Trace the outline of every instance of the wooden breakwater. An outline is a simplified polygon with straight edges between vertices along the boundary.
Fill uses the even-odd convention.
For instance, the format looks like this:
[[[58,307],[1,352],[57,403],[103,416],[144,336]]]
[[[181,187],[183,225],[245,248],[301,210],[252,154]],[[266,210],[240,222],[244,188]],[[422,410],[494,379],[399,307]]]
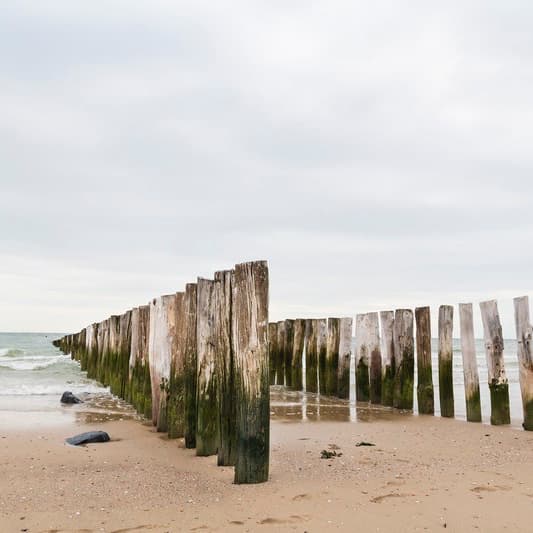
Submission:
[[[352,350],[352,318],[304,319],[287,320],[269,324],[270,366],[276,377],[271,376],[271,384],[285,385],[295,390],[322,394],[347,399],[349,395],[351,360],[355,371],[355,401],[394,407],[403,410],[413,410],[415,386],[419,414],[433,415],[435,411],[435,394],[433,380],[431,333],[431,315],[429,307],[419,307],[414,310],[404,309],[358,314],[355,318],[355,349]],[[453,366],[462,365],[463,373],[467,422],[481,422],[481,410],[479,376],[476,354],[472,304],[461,303],[458,308],[461,361],[453,354],[453,328],[454,306],[440,305],[438,312],[437,352],[438,356],[438,399],[441,417],[455,417],[453,377]],[[480,303],[490,400],[491,425],[510,424],[509,386],[504,363],[504,343],[498,308],[495,299]],[[528,297],[518,297],[514,301],[519,379],[523,408],[523,428],[533,431],[533,327],[530,320]],[[288,321],[293,324],[291,342],[287,343],[285,334]],[[305,383],[301,378],[305,362]]]
[[[269,283],[268,266],[264,260],[235,265],[233,270],[216,272],[213,280],[199,278],[196,283],[187,284],[184,291],[155,298],[145,305],[108,318],[55,341],[54,345],[80,362],[87,375],[110,387],[111,392],[131,403],[140,414],[150,419],[159,432],[167,432],[170,438],[184,437],[186,448],[196,448],[197,455],[217,455],[217,465],[235,465],[235,483],[255,483],[267,481],[269,470],[269,427],[270,411],[269,392],[268,305]],[[292,347],[291,359],[281,367],[292,365]],[[283,346],[289,346],[290,342],[283,340]]]

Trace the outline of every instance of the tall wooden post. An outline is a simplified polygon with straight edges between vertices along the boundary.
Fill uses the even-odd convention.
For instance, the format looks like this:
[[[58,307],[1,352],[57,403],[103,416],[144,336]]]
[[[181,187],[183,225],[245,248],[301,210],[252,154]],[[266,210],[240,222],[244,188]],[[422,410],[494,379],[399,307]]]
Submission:
[[[197,351],[198,363],[197,370],[198,374],[197,407],[198,413],[196,439],[196,455],[201,456],[217,455],[219,444],[219,422],[216,380],[216,357],[215,348],[216,344],[215,327],[215,281],[198,278],[197,285]]]
[[[129,365],[129,400],[138,412],[148,418],[150,418],[152,413],[151,388],[148,348],[149,342],[149,326],[150,306],[147,305],[132,309],[131,326],[131,343]]]
[[[439,320],[438,324],[439,346],[438,352],[439,368],[439,385],[440,407],[442,417],[454,417],[454,401],[453,378],[453,306],[445,305],[439,306]]]
[[[349,399],[350,395],[350,363],[352,351],[352,341],[353,319],[350,317],[342,317],[339,326],[340,331],[339,336],[339,353],[338,372],[337,376],[338,382],[338,389],[337,394],[339,398],[345,399]]]
[[[529,431],[533,431],[533,348],[532,344],[533,340],[533,329],[530,320],[529,300],[527,296],[514,298],[515,319],[517,338],[517,352],[519,367],[519,377],[522,397],[524,421],[523,428]]]
[[[185,444],[186,448],[196,448],[197,408],[197,369],[198,365],[197,356],[197,285],[193,283],[186,284],[185,295],[185,307],[186,323],[185,346],[185,365],[184,388],[184,430]]]
[[[393,397],[393,406],[400,409],[413,410],[414,362],[413,316],[413,312],[409,309],[397,309],[395,313],[394,324],[394,353],[396,369],[394,382]]]
[[[277,350],[276,373],[276,385],[285,385],[285,341],[286,337],[285,332],[285,321],[277,321]]]
[[[268,269],[266,261],[259,261],[236,265],[233,295],[233,342],[235,358],[235,374],[238,443],[235,470],[235,483],[256,483],[268,481],[269,468],[269,427],[270,423],[268,340]]]
[[[494,300],[483,302],[480,303],[484,332],[485,349],[487,362],[488,374],[488,379],[491,401],[491,424],[495,425],[510,424],[510,418],[508,382],[505,371],[503,350],[504,345],[501,325],[497,307],[497,302]]]
[[[417,372],[418,376],[417,396],[418,402],[418,412],[421,414],[434,414],[434,394],[432,374],[431,332],[430,307],[419,307],[415,309],[416,331]]]
[[[325,376],[324,380],[325,384],[324,391],[326,395],[335,396],[338,394],[338,379],[339,357],[340,333],[340,318],[333,318],[329,317],[327,323],[327,344],[326,363]]]
[[[395,370],[394,343],[394,311],[380,311],[382,353],[383,358],[382,371],[382,404],[386,406],[393,406],[393,397]]]
[[[306,392],[317,393],[318,391],[318,372],[317,349],[318,320],[314,319],[306,321],[305,359],[306,363]]]
[[[304,348],[305,336],[305,320],[301,319],[296,319],[294,322],[293,347],[292,364],[292,376],[291,380],[293,388],[298,391],[303,391],[303,377],[302,373],[303,369],[302,365],[303,361],[302,360]]]
[[[461,344],[466,406],[466,413],[467,421],[472,422],[481,422],[482,420],[478,371],[473,323],[473,312],[471,303],[459,304],[460,326]]]
[[[273,322],[268,324],[269,332],[269,373],[270,385],[276,385],[276,376],[278,356],[278,342],[277,323]]]
[[[293,386],[292,380],[293,374],[293,363],[292,359],[293,355],[294,333],[294,320],[290,319],[286,319],[284,322],[284,359],[285,381],[285,385],[292,388]]]
[[[370,367],[369,372],[370,384],[369,393],[371,403],[380,404],[382,399],[382,361],[379,331],[379,318],[378,313],[374,312],[372,313],[368,313],[367,330],[368,349],[370,356]]]
[[[234,272],[230,270],[215,272],[215,303],[216,313],[215,328],[216,350],[217,387],[218,410],[220,434],[220,441],[217,458],[217,465],[222,466],[235,465],[237,444],[236,413],[236,399],[234,377],[234,358],[232,342],[232,294],[234,282]]]
[[[356,400],[365,402],[370,400],[370,392],[369,369],[370,355],[368,343],[368,314],[358,314],[356,317],[356,327],[355,331],[356,345],[355,373],[356,393]]]
[[[321,394],[325,394],[326,384],[326,376],[325,378],[326,370],[327,344],[327,319],[319,319],[317,322],[317,347],[318,369],[319,390]]]

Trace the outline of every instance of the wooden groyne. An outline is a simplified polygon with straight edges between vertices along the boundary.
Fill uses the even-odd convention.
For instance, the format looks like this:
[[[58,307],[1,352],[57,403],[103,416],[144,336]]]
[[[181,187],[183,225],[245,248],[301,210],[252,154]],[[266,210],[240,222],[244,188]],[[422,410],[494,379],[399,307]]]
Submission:
[[[455,417],[453,369],[462,363],[467,421],[478,422],[482,421],[479,378],[474,331],[473,308],[472,303],[460,303],[458,307],[462,361],[454,360],[453,324],[454,306],[442,304],[438,310],[438,334],[434,347],[432,343],[430,308],[400,309],[358,314],[355,318],[355,340],[352,318],[302,319],[287,320],[269,324],[269,331],[278,331],[289,322],[294,325],[289,357],[279,334],[270,343],[270,368],[274,368],[277,361],[284,361],[284,376],[292,371],[292,377],[276,383],[296,390],[346,399],[350,398],[350,367],[353,363],[355,378],[354,399],[359,403],[379,404],[403,410],[414,410],[414,386],[416,377],[417,409],[420,414],[434,415],[436,411],[432,351],[437,353],[438,411],[442,417]],[[491,425],[510,424],[509,389],[504,362],[504,344],[496,300],[480,303],[487,367],[487,379],[491,405]],[[523,407],[524,429],[533,431],[533,327],[530,320],[528,297],[521,297],[514,300],[519,376]],[[305,380],[299,378],[305,362]]]
[[[268,266],[264,260],[235,265],[234,269],[215,273],[213,280],[199,278],[196,283],[187,284],[184,291],[154,298],[149,303],[90,325],[79,332],[54,341],[54,345],[80,362],[87,375],[110,387],[112,393],[130,402],[140,414],[149,418],[158,431],[167,432],[170,438],[184,438],[186,447],[196,449],[198,455],[217,455],[218,465],[235,465],[235,483],[255,483],[267,481],[269,469],[269,420],[270,414],[269,391],[269,339],[268,306],[269,283]],[[292,360],[292,346],[291,358],[282,365],[282,371]]]

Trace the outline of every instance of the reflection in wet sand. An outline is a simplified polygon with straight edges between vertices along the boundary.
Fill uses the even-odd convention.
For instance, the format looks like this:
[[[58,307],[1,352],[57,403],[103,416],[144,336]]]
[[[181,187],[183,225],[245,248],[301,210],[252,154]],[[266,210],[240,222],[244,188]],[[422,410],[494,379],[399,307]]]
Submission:
[[[379,420],[396,420],[400,417],[412,416],[411,412],[400,411],[387,407],[365,403],[356,403],[332,397],[316,394],[290,390],[282,386],[272,386],[270,392],[270,403],[271,419],[286,422],[297,422],[308,421],[312,422],[323,421],[368,422]]]
[[[121,420],[142,420],[142,417],[136,413],[132,406],[124,401],[108,393],[101,394],[88,394],[80,396],[84,403],[75,405],[75,417],[78,422],[87,424]]]

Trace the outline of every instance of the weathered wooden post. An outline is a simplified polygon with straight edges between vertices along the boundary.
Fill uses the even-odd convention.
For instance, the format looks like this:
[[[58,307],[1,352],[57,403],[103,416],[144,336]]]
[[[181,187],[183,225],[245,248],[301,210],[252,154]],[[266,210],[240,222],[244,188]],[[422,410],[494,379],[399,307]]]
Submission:
[[[445,305],[439,306],[438,336],[439,347],[438,350],[439,372],[439,385],[440,407],[442,417],[454,417],[454,401],[453,378],[453,306]]]
[[[467,421],[472,422],[482,422],[479,382],[473,322],[473,315],[472,304],[467,304],[459,304],[461,347],[462,353],[466,408],[466,413]]]
[[[148,357],[149,328],[150,306],[147,305],[132,309],[131,324],[131,343],[129,365],[130,395],[130,401],[138,412],[149,418],[152,414],[151,387],[150,373]]]
[[[382,399],[382,393],[381,389],[382,383],[382,361],[379,331],[379,316],[377,312],[368,313],[367,329],[368,349],[370,356],[370,367],[369,371],[370,385],[369,392],[370,398],[370,402],[376,404],[380,404]]]
[[[218,408],[220,439],[217,458],[217,465],[222,466],[231,466],[235,464],[237,447],[236,408],[236,396],[234,378],[234,358],[232,342],[232,295],[234,280],[234,272],[230,270],[215,272],[215,308],[216,312],[215,321],[215,358]]]
[[[269,423],[270,419],[268,341],[268,269],[266,261],[258,261],[236,265],[233,295],[233,341],[235,360],[235,374],[238,442],[235,470],[235,483],[256,483],[268,481],[269,468]]]
[[[318,320],[314,319],[306,320],[305,358],[306,364],[305,376],[306,374],[306,392],[317,393],[318,391],[318,372],[317,349]]]
[[[269,327],[269,373],[270,385],[276,385],[276,375],[278,360],[278,340],[277,323],[271,322],[268,327]]]
[[[277,350],[276,373],[276,385],[285,385],[285,341],[286,337],[285,326],[285,321],[277,321]]]
[[[353,319],[350,317],[345,317],[340,319],[339,329],[340,329],[339,338],[339,353],[338,372],[337,376],[338,382],[338,389],[337,394],[339,398],[345,399],[349,399],[350,395],[350,363],[352,351],[352,341]]]
[[[168,387],[167,417],[168,433],[169,438],[180,438],[184,436],[185,426],[185,391],[184,387],[185,377],[185,344],[187,320],[186,313],[186,301],[184,292],[176,292],[176,314],[175,318],[176,324],[174,348],[171,353],[171,360]]]
[[[294,320],[290,319],[286,319],[284,322],[284,359],[285,381],[285,385],[292,388],[293,386],[292,380],[293,368],[293,363],[292,359],[293,355],[294,333]]]
[[[519,377],[522,397],[524,421],[523,428],[529,431],[533,431],[533,349],[532,345],[533,331],[530,320],[529,300],[527,296],[514,298],[515,319],[517,338],[517,353],[519,365]]]
[[[318,389],[321,394],[325,394],[325,381],[327,348],[327,319],[317,319],[317,348],[318,370]]]
[[[302,368],[305,336],[305,320],[301,319],[296,319],[294,322],[293,345],[292,366],[292,379],[291,377],[292,386],[295,390],[299,391],[303,390],[303,374],[302,376],[303,366]]]
[[[152,403],[152,422],[157,427],[157,431],[164,432],[168,431],[167,416],[167,395],[171,361],[176,342],[176,322],[177,312],[176,307],[177,299],[175,293],[154,298],[150,303],[149,350],[149,360],[151,381]]]
[[[380,311],[382,350],[383,361],[382,370],[382,404],[386,406],[393,406],[393,397],[395,370],[394,343],[394,311]]]
[[[338,394],[338,379],[339,357],[340,333],[340,318],[333,318],[329,317],[327,323],[327,346],[325,371],[324,380],[324,393],[331,396],[334,396]]]
[[[185,347],[185,365],[184,388],[184,430],[185,444],[186,448],[196,448],[197,408],[197,369],[198,365],[197,358],[197,285],[193,283],[188,283],[185,289],[185,306],[186,324]]]
[[[494,299],[480,303],[484,332],[485,349],[487,362],[488,374],[488,379],[491,401],[491,424],[495,425],[510,424],[510,418],[508,382],[505,372],[503,350],[504,348],[503,335],[497,307],[497,303]]]
[[[432,375],[431,330],[430,311],[430,307],[419,307],[415,309],[416,331],[417,372],[418,374],[417,397],[418,401],[418,412],[421,414],[434,414],[434,393]]]
[[[215,298],[215,284],[221,282],[198,278],[197,285],[197,325],[198,389],[197,396],[198,400],[197,407],[198,412],[196,438],[196,456],[207,456],[217,454],[219,443],[219,422],[216,377],[216,338],[215,323],[216,319]]]
[[[395,408],[413,410],[414,363],[413,315],[413,313],[410,309],[398,309],[395,311],[394,324],[394,349],[395,365],[396,369],[395,373],[393,395],[393,405]]]
[[[357,314],[356,319],[355,333],[356,343],[355,373],[356,395],[356,400],[365,402],[370,400],[369,362],[370,360],[370,355],[368,343],[368,314]]]

